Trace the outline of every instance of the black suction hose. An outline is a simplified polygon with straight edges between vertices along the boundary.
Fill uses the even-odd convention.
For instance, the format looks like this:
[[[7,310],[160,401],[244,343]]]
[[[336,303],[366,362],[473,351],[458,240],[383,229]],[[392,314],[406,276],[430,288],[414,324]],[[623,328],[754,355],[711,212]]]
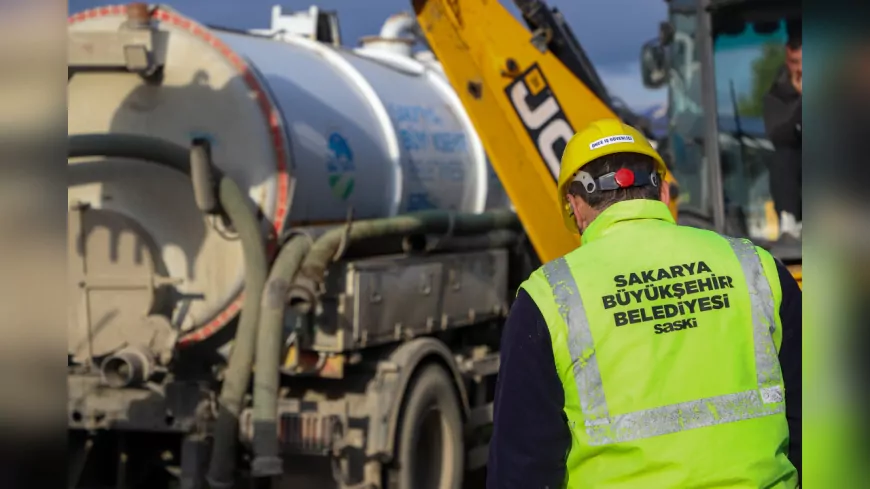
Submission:
[[[257,332],[259,309],[267,268],[264,240],[257,220],[247,204],[247,198],[234,181],[222,175],[217,186],[218,201],[238,234],[242,245],[245,264],[245,280],[244,301],[231,354],[225,374],[219,401],[219,411],[214,431],[214,443],[207,480],[214,489],[231,488],[234,482],[238,420],[245,394],[250,381]],[[191,159],[196,167],[208,156],[208,150],[198,149],[201,144],[194,145],[193,151],[162,139],[147,136],[128,134],[87,134],[69,136],[68,158],[96,156],[118,157],[145,160],[174,169],[192,177],[197,204],[205,212],[215,212],[214,200],[207,197],[209,190],[213,191],[211,170],[202,166],[191,172]]]
[[[278,476],[284,471],[279,452],[278,421],[277,405],[280,376],[279,370],[284,318],[288,294],[292,280],[310,247],[311,240],[305,235],[295,234],[282,247],[270,271],[263,295],[257,339],[255,363],[255,377],[253,389],[253,452],[252,472],[255,477]]]
[[[442,234],[451,236],[466,236],[506,229],[519,229],[520,225],[516,215],[510,210],[496,210],[478,214],[469,214],[438,210],[428,210],[391,217],[353,222],[349,228],[337,228],[329,231],[318,238],[303,262],[302,274],[309,278],[318,282],[322,281],[327,267],[336,257],[340,249],[352,243],[362,240],[381,237],[420,234]]]
[[[247,198],[230,178],[222,177],[219,186],[219,200],[225,212],[229,215],[237,233],[242,239],[246,270],[243,308],[225,375],[219,400],[219,411],[214,430],[214,442],[207,479],[213,489],[228,489],[233,487],[234,481],[239,416],[243,406],[244,396],[250,383],[258,324],[259,307],[266,277],[267,267],[265,249],[262,233],[257,221],[247,205]],[[237,221],[244,214],[244,219]]]
[[[162,139],[146,136],[130,134],[84,134],[68,136],[68,158],[102,156],[127,158],[145,160],[174,169],[190,176],[190,153],[188,149],[176,144]]]

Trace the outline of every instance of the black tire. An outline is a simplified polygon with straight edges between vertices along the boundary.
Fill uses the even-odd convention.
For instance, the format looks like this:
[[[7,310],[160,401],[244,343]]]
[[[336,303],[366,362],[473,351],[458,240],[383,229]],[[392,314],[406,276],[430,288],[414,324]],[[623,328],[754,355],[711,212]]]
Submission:
[[[464,444],[462,434],[462,421],[459,403],[451,376],[442,367],[433,364],[422,367],[410,384],[406,392],[404,404],[398,423],[397,442],[394,462],[387,470],[385,487],[392,489],[461,489],[464,470]]]

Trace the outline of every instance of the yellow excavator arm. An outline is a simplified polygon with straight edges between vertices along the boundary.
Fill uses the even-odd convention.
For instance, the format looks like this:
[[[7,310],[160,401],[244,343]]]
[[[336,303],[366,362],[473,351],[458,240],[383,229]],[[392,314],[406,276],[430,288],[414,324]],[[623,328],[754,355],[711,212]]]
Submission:
[[[585,82],[550,49],[557,27],[536,29],[533,34],[521,24],[496,0],[412,0],[420,28],[467,111],[482,141],[494,168],[509,196],[541,261],[546,263],[580,246],[580,236],[565,227],[561,217],[557,192],[557,181],[561,155],[566,143],[575,132],[594,120],[618,116],[591,87],[591,82]],[[541,2],[517,1],[527,18],[553,15]],[[675,201],[671,210],[676,215]]]

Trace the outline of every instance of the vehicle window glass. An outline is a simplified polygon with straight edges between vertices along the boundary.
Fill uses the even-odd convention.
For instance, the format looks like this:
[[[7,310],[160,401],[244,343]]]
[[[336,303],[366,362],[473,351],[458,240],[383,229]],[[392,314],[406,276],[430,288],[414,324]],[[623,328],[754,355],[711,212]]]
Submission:
[[[670,72],[669,77],[669,117],[670,125],[668,154],[680,189],[679,205],[681,214],[694,214],[706,218],[710,218],[709,192],[707,191],[708,173],[703,163],[704,147],[704,112],[701,103],[701,73],[698,53],[695,40],[697,17],[692,13],[672,13],[670,20],[674,28],[674,39],[669,45]]]
[[[714,58],[716,78],[717,111],[720,133],[719,140],[723,178],[726,214],[732,226],[751,239],[762,241],[776,239],[778,235],[778,220],[772,204],[768,174],[768,166],[773,155],[773,148],[766,136],[762,115],[762,100],[784,63],[785,27],[783,23],[778,30],[769,34],[758,34],[750,24],[738,35],[719,35],[714,42]]]

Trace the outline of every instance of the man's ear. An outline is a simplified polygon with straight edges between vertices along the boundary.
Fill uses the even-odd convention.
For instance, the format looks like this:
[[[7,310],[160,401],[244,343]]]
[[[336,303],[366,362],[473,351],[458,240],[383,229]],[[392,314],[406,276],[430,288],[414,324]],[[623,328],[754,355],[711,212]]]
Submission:
[[[660,179],[661,184],[660,193],[660,197],[662,202],[666,205],[670,205],[671,200],[670,193],[670,186],[668,182],[663,179]]]
[[[570,206],[573,214],[575,218],[578,216],[580,211],[579,206],[579,198],[569,193],[567,196],[567,199]]]
[[[567,198],[572,210],[575,222],[577,223],[578,227],[582,228],[584,224],[582,221],[584,203],[581,198],[574,195],[568,194]]]

